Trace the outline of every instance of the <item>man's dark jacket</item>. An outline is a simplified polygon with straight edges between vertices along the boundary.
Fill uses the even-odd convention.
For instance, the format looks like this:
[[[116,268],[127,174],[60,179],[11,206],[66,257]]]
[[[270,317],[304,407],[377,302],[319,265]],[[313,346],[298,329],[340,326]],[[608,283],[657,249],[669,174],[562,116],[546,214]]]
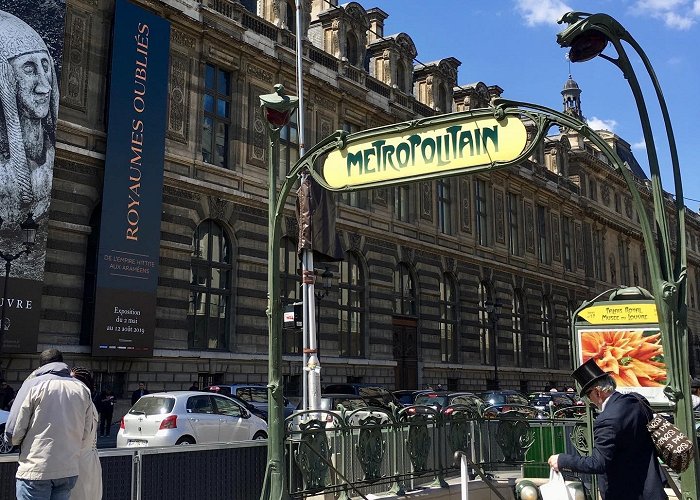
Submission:
[[[559,468],[571,470],[575,472],[601,475],[599,483],[603,500],[667,500],[663,487],[663,477],[651,438],[646,426],[651,417],[651,410],[635,395],[613,392],[605,406],[605,410],[599,414],[594,423],[594,448],[591,456],[584,456],[561,454],[558,459]]]

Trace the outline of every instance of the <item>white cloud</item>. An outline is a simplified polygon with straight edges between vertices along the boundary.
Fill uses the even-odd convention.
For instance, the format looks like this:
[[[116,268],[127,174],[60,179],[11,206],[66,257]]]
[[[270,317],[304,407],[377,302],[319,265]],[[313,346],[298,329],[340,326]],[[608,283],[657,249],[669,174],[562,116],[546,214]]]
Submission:
[[[653,18],[662,20],[666,26],[672,29],[687,30],[691,28],[700,17],[700,0],[637,0],[636,4],[632,7],[632,11],[638,15],[643,16],[649,16]]]
[[[645,151],[646,149],[646,142],[643,140],[640,141],[632,144],[631,143],[631,148],[634,150]]]
[[[594,130],[605,130],[613,132],[616,126],[617,126],[617,122],[613,119],[603,119],[595,117],[590,117],[587,121],[589,127]]]
[[[525,21],[528,26],[533,26],[541,24],[551,24],[555,25],[562,15],[574,9],[569,6],[561,0],[516,0],[516,7],[523,16]]]

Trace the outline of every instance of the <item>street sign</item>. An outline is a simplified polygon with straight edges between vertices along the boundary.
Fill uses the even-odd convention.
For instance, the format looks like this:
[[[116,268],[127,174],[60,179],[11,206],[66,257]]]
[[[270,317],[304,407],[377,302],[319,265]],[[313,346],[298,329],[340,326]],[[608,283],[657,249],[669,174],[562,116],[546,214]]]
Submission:
[[[454,175],[494,164],[513,161],[523,152],[527,142],[527,134],[524,124],[518,117],[510,115],[498,120],[486,114],[477,117],[456,113],[453,118],[422,126],[416,126],[410,122],[377,130],[376,134],[364,135],[357,142],[348,137],[348,147],[332,151],[322,164],[322,175],[331,189],[372,184],[380,182],[417,180],[443,173]]]
[[[622,304],[618,302],[612,302],[604,305],[593,305],[581,311],[578,315],[589,323],[597,325],[604,324],[619,324],[658,323],[658,316],[655,302],[647,303],[634,303]]]

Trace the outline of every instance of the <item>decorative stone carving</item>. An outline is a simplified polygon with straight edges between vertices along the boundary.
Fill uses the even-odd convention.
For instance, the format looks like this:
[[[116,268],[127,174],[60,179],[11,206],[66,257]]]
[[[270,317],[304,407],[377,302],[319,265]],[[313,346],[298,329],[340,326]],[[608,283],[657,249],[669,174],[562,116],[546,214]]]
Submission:
[[[504,209],[504,199],[502,191],[494,190],[494,205],[495,219],[496,241],[499,243],[505,243]]]
[[[357,233],[349,233],[349,241],[350,249],[352,250],[359,251],[361,248],[361,235]]]
[[[584,268],[584,246],[582,225],[579,223],[574,223],[574,239],[576,260],[576,264],[578,268]]]
[[[174,197],[184,199],[196,201],[200,200],[201,196],[199,193],[192,192],[187,190],[181,189],[166,185],[163,188],[163,193]]]
[[[212,196],[208,196],[209,216],[211,218],[221,220],[226,220],[227,216],[226,214],[229,204],[229,202],[220,198]]]
[[[604,204],[607,206],[610,204],[610,188],[608,184],[604,182],[601,187],[601,198]]]
[[[432,187],[432,182],[421,182],[421,218],[431,221],[432,219],[432,202],[433,198]]]
[[[460,180],[461,220],[461,230],[467,233],[472,233],[471,218],[471,186],[468,178],[464,178]]]
[[[196,39],[193,37],[179,30],[175,29],[171,29],[171,42],[182,47],[192,49],[196,48]]]
[[[625,212],[628,218],[632,219],[632,212],[633,214],[632,207],[632,202],[631,197],[627,196],[626,195],[624,205],[625,203]]]
[[[387,207],[388,192],[388,188],[378,188],[374,190],[374,198],[373,202],[380,206]]]
[[[325,110],[333,113],[337,113],[337,106],[336,102],[331,99],[326,97],[323,95],[316,93],[314,96],[314,103],[319,106]]]
[[[259,112],[259,96],[267,92],[258,87],[251,85],[249,89],[249,100],[248,104],[249,112],[249,137],[247,150],[247,161],[252,164],[264,167],[266,166],[267,146],[267,133],[266,126]]]
[[[175,52],[171,52],[170,82],[169,85],[168,104],[169,108],[168,115],[168,136],[173,139],[183,143],[187,142],[189,119],[188,104],[189,91],[190,59],[186,56]]]
[[[561,250],[560,233],[559,216],[556,214],[551,214],[552,240],[552,256],[553,260],[557,261],[561,261]]]
[[[90,14],[69,8],[67,12],[66,26],[69,34],[66,41],[63,73],[62,77],[64,90],[60,96],[61,103],[84,112],[87,108],[87,78],[89,67],[89,57],[88,42],[91,38],[91,30],[92,18]]]
[[[247,74],[261,81],[272,84],[273,82],[273,74],[263,69],[253,65],[249,64],[247,67]]]
[[[524,203],[525,227],[525,243],[526,251],[530,253],[534,253],[535,249],[534,240],[534,213],[533,206],[530,202],[526,201]]]
[[[610,279],[611,283],[616,283],[616,264],[615,257],[613,253],[610,253],[609,257]]]

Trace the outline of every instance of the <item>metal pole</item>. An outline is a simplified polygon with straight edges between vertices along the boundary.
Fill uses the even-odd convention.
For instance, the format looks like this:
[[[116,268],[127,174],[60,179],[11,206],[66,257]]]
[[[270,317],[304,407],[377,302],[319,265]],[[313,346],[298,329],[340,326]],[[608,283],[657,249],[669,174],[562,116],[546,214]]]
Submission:
[[[12,260],[7,257],[9,256],[1,255],[5,260],[5,276],[3,288],[3,300],[1,312],[0,317],[0,348],[1,348],[4,337],[6,313],[7,294],[9,278],[11,263]]]
[[[499,347],[497,325],[498,320],[496,310],[496,306],[494,306],[494,310],[492,314],[492,326],[494,338],[494,382],[496,390],[500,390],[500,385],[498,369],[498,359],[499,355],[498,348]]]

